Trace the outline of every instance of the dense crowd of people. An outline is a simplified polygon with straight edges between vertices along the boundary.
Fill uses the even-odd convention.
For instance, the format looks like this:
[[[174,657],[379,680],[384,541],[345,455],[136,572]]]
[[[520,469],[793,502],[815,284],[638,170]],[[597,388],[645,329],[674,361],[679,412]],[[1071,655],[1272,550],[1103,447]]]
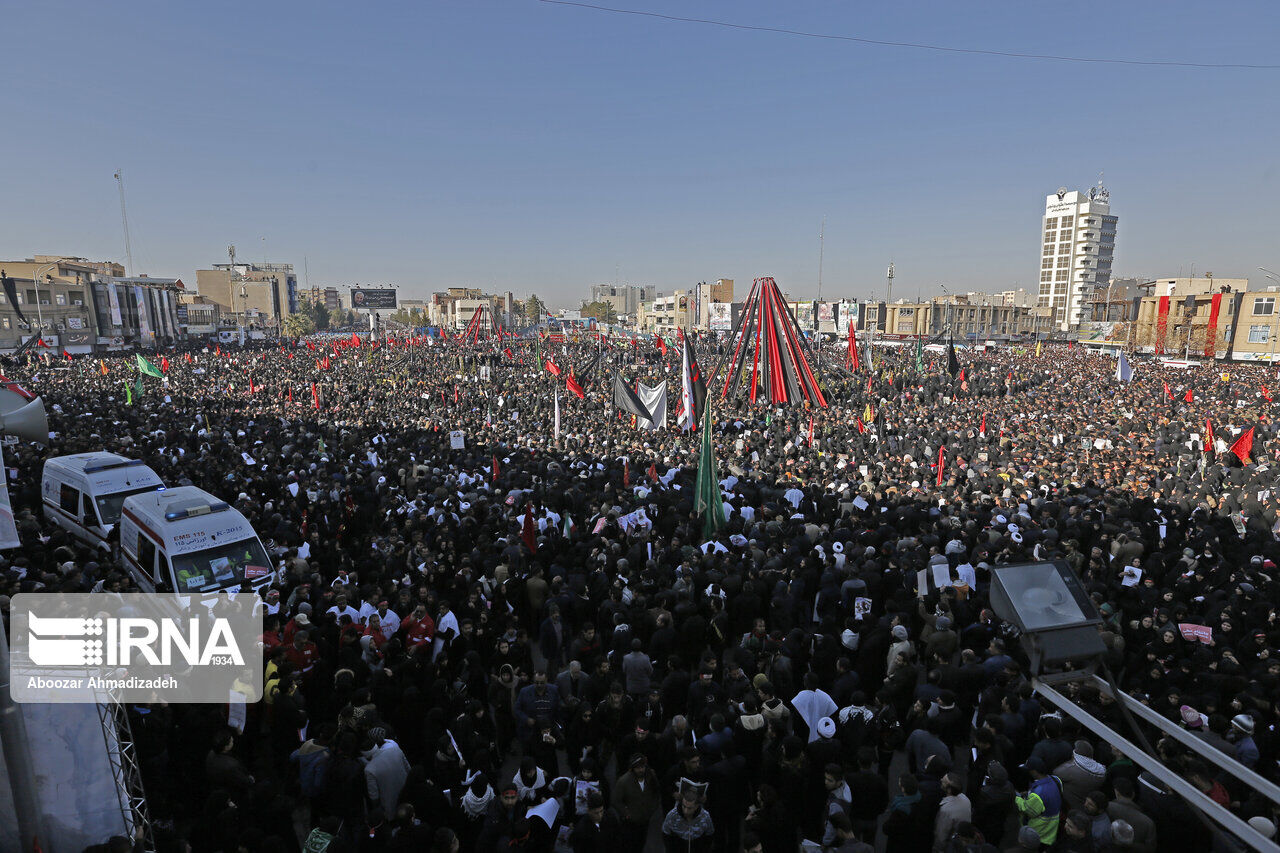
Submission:
[[[827,409],[720,399],[716,341],[699,340],[727,523],[708,538],[694,504],[699,436],[674,425],[643,431],[612,405],[611,375],[651,385],[668,380],[673,414],[679,397],[678,348],[659,354],[650,342],[516,339],[471,346],[435,339],[361,340],[318,337],[288,345],[167,351],[164,380],[138,376],[131,355],[89,359],[29,358],[4,372],[47,401],[53,435],[47,449],[25,444],[4,452],[24,550],[1,557],[0,592],[128,590],[134,583],[119,560],[90,550],[41,518],[39,484],[44,456],[108,449],[148,463],[169,485],[194,484],[228,500],[248,518],[280,563],[264,597],[265,697],[233,728],[225,706],[131,706],[130,715],[159,850],[204,853],[618,850],[895,852],[1235,850],[1235,840],[1211,830],[1165,785],[1035,695],[1017,630],[994,615],[988,597],[993,566],[1063,559],[1078,573],[1104,620],[1105,662],[1124,688],[1174,724],[1273,781],[1277,774],[1280,522],[1270,368],[1237,364],[1179,369],[1140,359],[1132,383],[1115,380],[1115,360],[1064,346],[960,352],[962,375],[949,372],[946,357],[878,346],[872,363],[852,372],[835,348],[822,357]],[[1168,766],[1266,835],[1279,817],[1268,799],[1166,737],[1153,744]],[[1062,688],[1099,719],[1124,730],[1116,702],[1085,681]],[[582,400],[543,367],[547,358],[579,370]],[[1252,447],[1244,461],[1228,448],[1252,428]]]

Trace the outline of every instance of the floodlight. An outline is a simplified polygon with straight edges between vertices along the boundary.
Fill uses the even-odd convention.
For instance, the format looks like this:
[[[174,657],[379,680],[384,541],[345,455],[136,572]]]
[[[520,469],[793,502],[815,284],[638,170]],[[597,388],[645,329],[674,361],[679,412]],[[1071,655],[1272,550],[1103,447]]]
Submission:
[[[1067,663],[1089,665],[1102,656],[1106,650],[1098,631],[1102,621],[1079,578],[1064,560],[999,567],[993,570],[990,597],[992,607],[998,617],[1016,626],[1022,633],[1022,643],[1029,657],[1032,676],[1039,676],[1045,667],[1058,668]]]

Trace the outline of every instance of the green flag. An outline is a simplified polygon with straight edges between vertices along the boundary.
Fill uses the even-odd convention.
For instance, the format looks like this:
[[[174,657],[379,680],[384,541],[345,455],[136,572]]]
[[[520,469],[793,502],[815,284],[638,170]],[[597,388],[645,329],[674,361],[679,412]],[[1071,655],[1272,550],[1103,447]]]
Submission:
[[[163,378],[163,374],[160,370],[145,359],[140,353],[136,355],[137,366],[140,372],[144,375],[150,376],[158,378]]]
[[[141,375],[136,380],[134,392],[139,397],[143,396],[144,391],[144,387]]]
[[[924,352],[923,347],[923,342],[921,337],[917,337],[916,360],[917,371],[920,373],[924,372],[923,356]]]
[[[124,383],[124,389],[126,393],[126,404],[131,406],[133,401],[132,390],[128,384],[129,383]]]
[[[707,404],[704,411],[695,496],[695,511],[703,516],[703,539],[710,539],[720,527],[726,524],[712,439],[711,405]]]

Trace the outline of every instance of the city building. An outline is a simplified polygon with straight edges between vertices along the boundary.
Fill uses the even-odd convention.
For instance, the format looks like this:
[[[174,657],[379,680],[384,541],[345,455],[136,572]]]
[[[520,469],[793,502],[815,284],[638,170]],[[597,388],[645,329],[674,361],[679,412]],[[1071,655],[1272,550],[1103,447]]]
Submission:
[[[222,308],[218,303],[208,298],[189,291],[185,291],[179,294],[179,301],[176,310],[179,327],[189,338],[206,338],[216,335],[222,325]],[[235,325],[232,320],[228,317],[228,324]]]
[[[150,348],[170,345],[184,336],[177,310],[184,287],[181,279],[165,279],[142,276],[131,277],[111,276],[102,277],[91,286],[98,345],[111,349],[127,348],[135,345]]]
[[[1273,350],[1276,333],[1276,287],[1251,290],[1248,279],[1216,279],[1210,274],[1199,278],[1162,278],[1140,281],[1137,286],[1143,294],[1131,298],[1129,314],[1137,319],[1130,323],[1114,322],[1110,337],[1113,345],[1130,345],[1139,351],[1179,357],[1242,360],[1266,359]]]
[[[1086,193],[1059,188],[1056,193],[1047,196],[1042,224],[1041,270],[1039,282],[1038,306],[1052,309],[1054,327],[1064,331],[1086,319],[1086,305],[1098,290],[1105,287],[1110,281],[1118,218],[1110,213],[1109,193],[1100,182]]]
[[[652,285],[619,285],[601,284],[591,286],[589,302],[604,302],[611,305],[616,315],[620,317],[637,315],[641,302],[652,301],[656,296],[656,288]]]
[[[1047,337],[1052,330],[1049,309],[1005,304],[999,295],[970,293],[938,296],[926,302],[865,303],[857,326],[861,331],[874,329],[877,336],[902,337],[953,337],[957,341],[1005,340],[1023,337]]]
[[[323,287],[316,286],[300,291],[300,296],[306,303],[323,305],[329,311],[342,310],[341,298],[339,289],[334,287]]]
[[[0,349],[12,351],[40,329],[44,331],[42,337],[50,347],[66,348],[72,354],[91,352],[98,342],[93,307],[92,283],[96,278],[124,274],[123,265],[109,261],[92,261],[78,257],[51,255],[36,255],[28,259],[0,261],[0,271],[14,282],[17,309],[0,295]]]
[[[457,330],[464,329],[473,317],[477,308],[482,305],[487,305],[494,319],[508,329],[513,327],[514,297],[512,291],[499,295],[486,295],[478,288],[450,287],[446,291],[434,293],[426,308],[427,321],[428,325]]]
[[[692,327],[691,297],[687,291],[678,290],[671,294],[658,296],[648,302],[642,302],[637,313],[637,327],[644,332],[674,333],[677,328],[688,330]]]
[[[197,292],[222,306],[222,313],[253,330],[279,330],[285,318],[299,311],[299,297],[297,283],[292,264],[269,263],[227,263],[212,265],[212,269],[197,270]]]

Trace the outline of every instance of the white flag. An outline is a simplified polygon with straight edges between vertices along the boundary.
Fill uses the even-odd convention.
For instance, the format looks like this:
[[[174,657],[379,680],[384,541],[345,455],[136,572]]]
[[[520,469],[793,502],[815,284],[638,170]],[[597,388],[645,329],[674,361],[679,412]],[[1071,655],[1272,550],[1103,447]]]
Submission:
[[[554,439],[558,441],[560,430],[560,411],[558,393],[558,387],[555,392],[554,409]]]
[[[1115,377],[1117,381],[1128,382],[1132,381],[1134,372],[1124,353],[1120,352]]]

